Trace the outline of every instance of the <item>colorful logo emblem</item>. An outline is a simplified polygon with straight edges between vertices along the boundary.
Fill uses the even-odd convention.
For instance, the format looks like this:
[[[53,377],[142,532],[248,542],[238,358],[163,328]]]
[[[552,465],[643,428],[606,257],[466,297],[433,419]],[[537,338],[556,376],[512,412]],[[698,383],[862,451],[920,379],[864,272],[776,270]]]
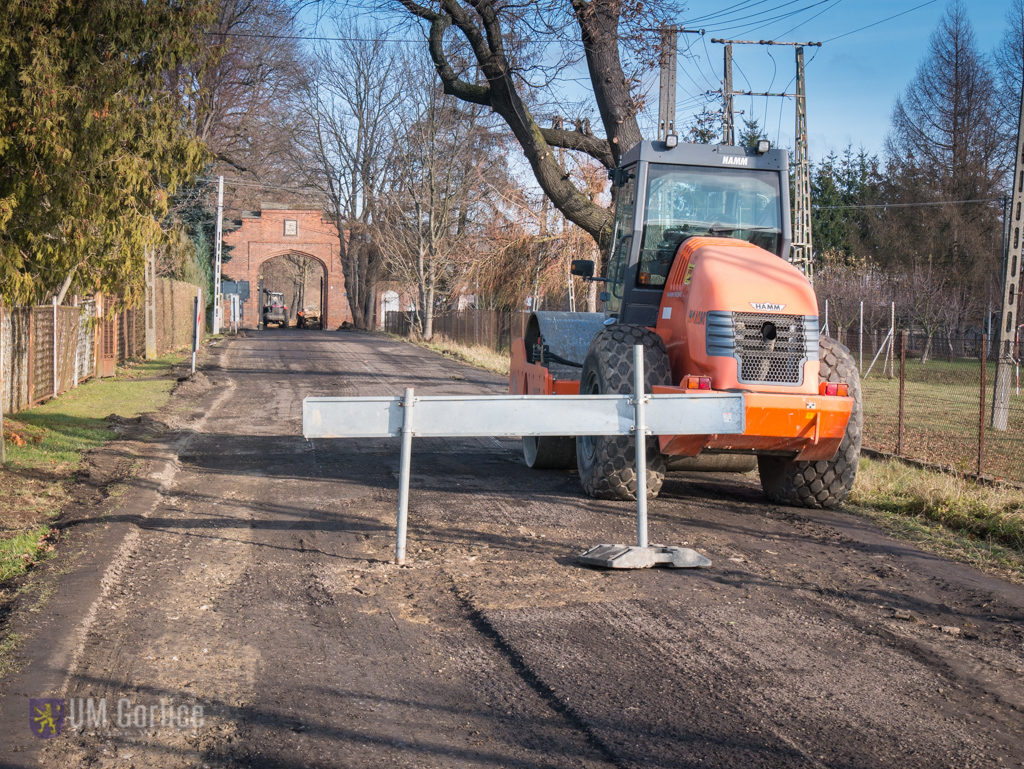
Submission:
[[[30,698],[29,709],[29,716],[30,728],[35,736],[42,739],[50,739],[60,734],[63,730],[65,715],[65,699]]]

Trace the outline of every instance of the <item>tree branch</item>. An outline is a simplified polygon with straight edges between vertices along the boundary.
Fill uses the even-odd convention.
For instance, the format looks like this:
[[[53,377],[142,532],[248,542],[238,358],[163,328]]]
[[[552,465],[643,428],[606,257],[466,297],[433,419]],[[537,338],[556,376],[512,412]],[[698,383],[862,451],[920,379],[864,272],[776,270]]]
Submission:
[[[581,128],[574,131],[555,128],[541,128],[541,133],[548,144],[553,147],[559,147],[571,150],[583,152],[601,163],[608,168],[615,168],[613,156],[606,141],[590,133],[585,133]]]

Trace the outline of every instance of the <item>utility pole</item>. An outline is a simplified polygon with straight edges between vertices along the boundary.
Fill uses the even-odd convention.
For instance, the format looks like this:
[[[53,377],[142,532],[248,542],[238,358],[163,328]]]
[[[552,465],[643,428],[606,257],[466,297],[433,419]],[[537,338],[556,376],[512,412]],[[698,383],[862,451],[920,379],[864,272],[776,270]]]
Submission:
[[[222,301],[221,288],[222,254],[222,233],[224,177],[220,175],[218,183],[218,199],[216,225],[215,254],[213,302],[213,334],[219,334],[221,330],[221,305]]]
[[[734,106],[734,99],[732,69],[732,43],[726,43],[724,51],[723,106],[723,144],[731,146],[735,145]]]
[[[1009,212],[1010,227],[1003,229],[1008,235],[1003,264],[1002,286],[1003,294],[1001,311],[998,329],[998,359],[994,388],[992,412],[992,429],[1007,431],[1009,413],[1011,384],[1014,368],[1012,347],[1017,327],[1017,287],[1019,280],[1018,271],[1024,251],[1024,221],[1021,216],[1024,203],[1024,115],[1024,92],[1022,90],[1012,191],[1012,200]]]
[[[795,97],[796,103],[794,169],[795,192],[792,203],[793,229],[791,261],[809,280],[813,280],[810,174],[808,143],[804,54],[804,47],[821,47],[821,42],[794,42],[712,39],[712,43],[725,44],[725,77],[723,81],[723,144],[735,144],[733,98],[738,95],[773,97]],[[732,48],[734,44],[773,46],[777,45],[794,46],[796,53],[796,94],[743,91],[734,91],[732,81]]]
[[[675,136],[677,59],[677,48],[678,34],[697,34],[703,36],[705,29],[691,30],[674,26],[664,26],[659,28],[661,35],[658,140],[667,141],[670,135]]]
[[[665,141],[670,134],[675,134],[677,58],[677,44],[678,34],[675,27],[664,27],[661,31],[659,112],[658,125],[658,141]]]
[[[795,199],[793,203],[793,214],[794,222],[792,242],[792,262],[809,280],[813,281],[813,262],[810,175],[808,148],[806,105],[806,89],[803,46],[796,46],[796,102],[794,175]]]

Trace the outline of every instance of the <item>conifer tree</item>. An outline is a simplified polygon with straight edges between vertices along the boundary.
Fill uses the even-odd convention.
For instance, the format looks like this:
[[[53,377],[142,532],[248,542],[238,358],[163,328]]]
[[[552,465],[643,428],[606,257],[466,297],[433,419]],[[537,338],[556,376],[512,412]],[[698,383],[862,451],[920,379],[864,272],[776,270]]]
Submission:
[[[41,0],[9,4],[0,21],[0,292],[12,302],[41,301],[50,296],[99,290],[120,294],[125,301],[133,301],[141,289],[145,248],[163,239],[159,222],[167,213],[169,195],[202,168],[206,153],[187,127],[186,105],[191,83],[177,75],[185,64],[197,55],[203,43],[202,31],[211,19],[211,0]]]

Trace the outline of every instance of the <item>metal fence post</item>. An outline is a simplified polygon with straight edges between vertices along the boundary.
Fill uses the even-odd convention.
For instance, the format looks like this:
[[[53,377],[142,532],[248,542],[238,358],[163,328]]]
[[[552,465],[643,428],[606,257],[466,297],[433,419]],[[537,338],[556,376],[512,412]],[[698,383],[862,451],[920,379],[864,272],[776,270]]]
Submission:
[[[986,397],[986,389],[987,357],[986,352],[988,339],[987,335],[983,335],[982,339],[980,369],[980,392],[979,425],[978,455],[977,462],[977,475],[981,475],[983,471],[984,437],[985,427]]]
[[[52,333],[53,347],[52,352],[53,374],[53,397],[57,397],[59,388],[58,375],[58,310],[57,299],[55,296],[52,301],[52,310],[53,324]]]
[[[908,332],[903,330],[900,335],[900,342],[901,346],[900,357],[899,398],[897,448],[896,453],[899,457],[903,455],[904,415],[905,389],[905,356]]]
[[[863,373],[863,348],[864,316],[864,304],[862,300],[860,303],[860,316],[859,339],[859,373]]]
[[[648,546],[647,527],[646,445],[647,430],[645,422],[644,407],[646,399],[644,383],[644,361],[642,345],[635,345],[633,349],[634,353],[634,429],[636,444],[636,462],[637,532],[638,546],[643,548]]]
[[[193,336],[191,360],[191,373],[194,374],[196,370],[196,363],[197,351],[199,343],[199,338],[201,289],[197,289],[197,294],[194,299]]]
[[[403,416],[399,487],[399,505],[396,532],[396,548],[395,563],[400,566],[405,564],[409,489],[411,466],[411,457],[413,422],[413,408],[415,401],[413,388],[406,388],[402,403],[404,411]]]

